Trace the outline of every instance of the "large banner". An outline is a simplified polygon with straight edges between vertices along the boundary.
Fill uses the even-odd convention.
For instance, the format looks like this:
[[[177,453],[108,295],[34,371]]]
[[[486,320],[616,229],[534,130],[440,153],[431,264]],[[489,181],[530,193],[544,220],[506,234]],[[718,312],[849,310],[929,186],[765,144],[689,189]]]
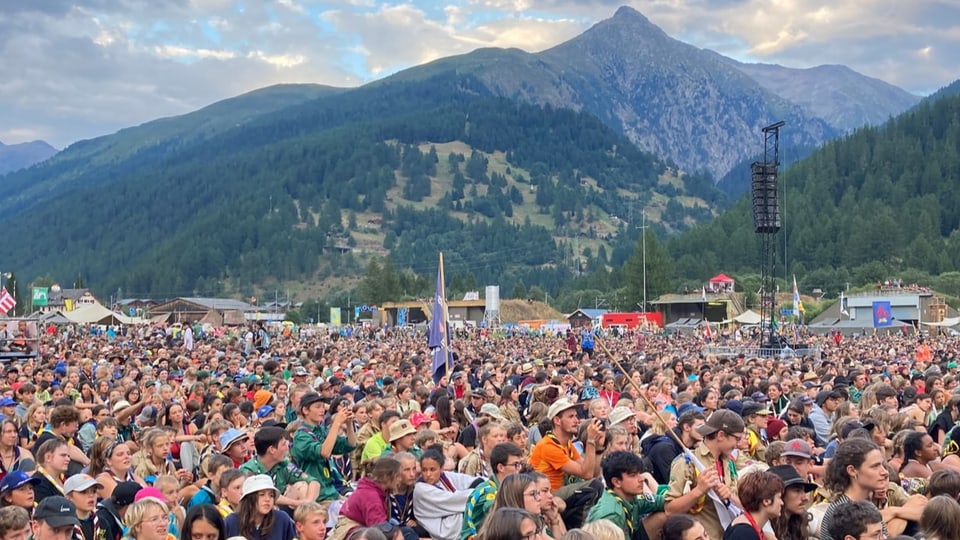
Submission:
[[[892,326],[892,312],[891,303],[888,301],[875,301],[872,306],[873,318],[873,326],[876,328]]]
[[[337,307],[330,307],[330,324],[336,326],[341,326],[341,308]]]

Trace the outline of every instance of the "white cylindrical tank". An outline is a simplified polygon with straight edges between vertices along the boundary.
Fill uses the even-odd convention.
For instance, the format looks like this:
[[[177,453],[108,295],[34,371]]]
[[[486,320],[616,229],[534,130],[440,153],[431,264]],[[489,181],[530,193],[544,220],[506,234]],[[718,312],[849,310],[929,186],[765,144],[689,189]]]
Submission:
[[[495,313],[499,312],[500,304],[500,286],[486,286],[485,291],[485,311],[491,313]]]

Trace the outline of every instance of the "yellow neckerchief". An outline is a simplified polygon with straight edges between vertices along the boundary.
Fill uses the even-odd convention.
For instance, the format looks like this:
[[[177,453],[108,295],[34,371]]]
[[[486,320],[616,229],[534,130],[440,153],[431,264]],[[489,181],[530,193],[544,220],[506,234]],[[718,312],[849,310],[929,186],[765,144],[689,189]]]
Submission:
[[[43,467],[38,465],[36,470],[41,473],[45,478],[49,480],[51,484],[55,487],[63,494],[64,491],[63,486],[63,475],[60,475],[60,479],[54,479]]]
[[[612,490],[608,489],[607,492],[614,497],[620,506],[623,512],[626,525],[629,533],[627,538],[632,538],[634,531],[634,526],[631,514],[629,510],[627,505],[623,499]]]

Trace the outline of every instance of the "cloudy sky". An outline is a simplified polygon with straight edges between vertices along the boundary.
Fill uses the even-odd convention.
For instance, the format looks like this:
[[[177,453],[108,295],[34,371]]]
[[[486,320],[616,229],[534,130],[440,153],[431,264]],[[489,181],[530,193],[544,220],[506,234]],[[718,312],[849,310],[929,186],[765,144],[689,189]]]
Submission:
[[[387,2],[371,0],[0,0],[0,141],[10,144],[42,138],[58,147],[161,117],[184,113],[253,89],[282,82],[308,82],[354,87],[420,63],[482,47],[518,47],[535,53],[578,35],[597,21],[611,17],[619,5],[631,5],[675,38],[745,61],[777,63],[795,68],[840,63],[918,94],[928,94],[960,77],[960,1],[951,0],[487,0]]]

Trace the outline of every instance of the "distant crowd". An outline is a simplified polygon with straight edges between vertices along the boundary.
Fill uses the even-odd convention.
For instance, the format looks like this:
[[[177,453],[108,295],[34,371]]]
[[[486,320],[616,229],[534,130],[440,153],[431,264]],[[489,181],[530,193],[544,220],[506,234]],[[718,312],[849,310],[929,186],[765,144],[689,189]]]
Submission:
[[[254,540],[392,539],[485,540],[765,540],[901,538],[955,539],[960,528],[960,381],[956,338],[903,333],[855,337],[803,336],[808,348],[821,351],[817,357],[715,357],[702,355],[703,337],[632,331],[602,334],[589,325],[552,336],[461,332],[452,344],[456,360],[450,372],[434,373],[425,335],[414,331],[356,326],[348,332],[261,326],[205,332],[201,327],[155,324],[102,334],[86,328],[53,328],[41,333],[38,358],[4,366],[0,388],[0,540],[31,537],[40,540],[225,540],[233,536]]]

